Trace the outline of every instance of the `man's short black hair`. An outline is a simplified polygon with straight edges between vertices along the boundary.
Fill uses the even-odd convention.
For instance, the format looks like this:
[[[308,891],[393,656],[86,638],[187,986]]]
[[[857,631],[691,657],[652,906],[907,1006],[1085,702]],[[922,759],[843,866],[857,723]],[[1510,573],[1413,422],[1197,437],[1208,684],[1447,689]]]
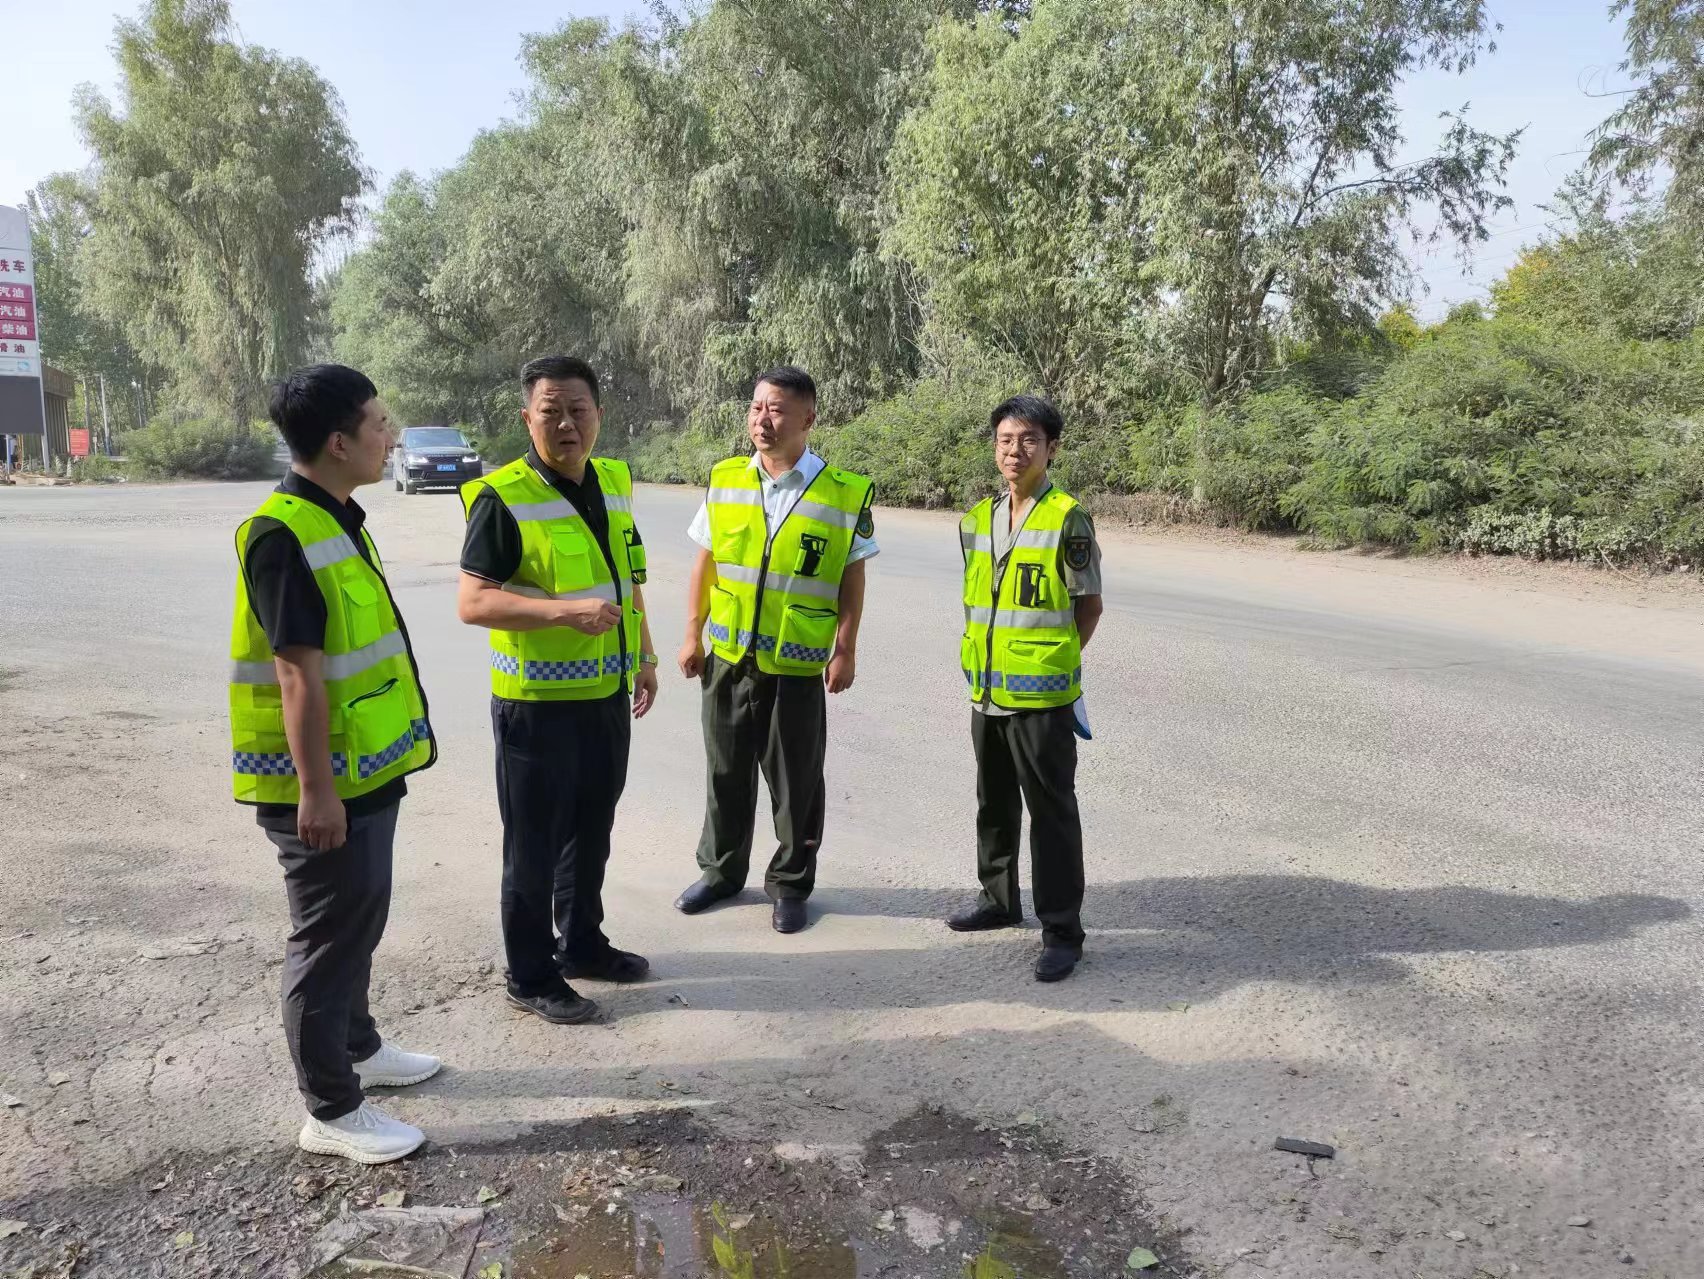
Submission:
[[[524,401],[530,404],[534,386],[541,380],[564,381],[579,379],[587,384],[595,405],[601,407],[600,387],[597,375],[589,363],[577,357],[554,355],[535,358],[524,365],[520,372]]]
[[[327,363],[309,366],[290,373],[274,386],[269,406],[269,415],[297,461],[311,462],[321,455],[332,433],[351,433],[357,429],[367,404],[378,395],[376,386],[366,375],[348,366]]]
[[[1063,428],[1063,419],[1057,408],[1050,402],[1038,396],[1020,394],[1012,397],[995,407],[990,416],[990,433],[996,432],[1000,424],[1007,419],[1014,419],[1042,430],[1050,442],[1061,439]]]
[[[784,365],[773,368],[756,379],[753,387],[766,383],[808,400],[813,406],[817,400],[817,387],[811,376],[800,367]]]

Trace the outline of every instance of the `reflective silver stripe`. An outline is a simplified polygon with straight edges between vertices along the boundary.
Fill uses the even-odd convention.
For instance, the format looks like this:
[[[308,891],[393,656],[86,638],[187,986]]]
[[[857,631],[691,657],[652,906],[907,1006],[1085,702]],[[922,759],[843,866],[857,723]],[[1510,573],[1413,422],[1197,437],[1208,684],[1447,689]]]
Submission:
[[[1074,610],[1043,611],[1035,610],[1000,610],[996,616],[994,623],[997,629],[1020,629],[1067,628],[1074,623]]]
[[[388,659],[404,655],[407,651],[403,636],[399,630],[387,633],[371,644],[348,653],[324,656],[323,675],[326,680],[341,680],[359,674]],[[267,662],[233,661],[231,672],[231,683],[250,685],[275,685],[279,683],[274,663]]]
[[[798,577],[769,572],[766,581],[766,589],[797,595],[834,600],[838,598],[839,590],[836,584],[809,578]]]
[[[760,573],[758,569],[738,564],[718,562],[715,567],[718,578],[754,586],[760,581]]]
[[[238,660],[231,663],[230,683],[240,685],[274,685],[278,683],[275,664],[270,661],[263,662]]]
[[[1064,628],[1071,626],[1074,621],[1074,610],[1041,611],[1037,610],[1000,610],[997,615],[993,608],[974,606],[966,606],[965,615],[967,625],[997,626],[1008,629],[1021,629]]]
[[[508,505],[508,509],[518,522],[544,522],[570,518],[577,514],[571,503],[564,499],[556,499],[550,501],[535,503],[521,503]]]
[[[977,553],[992,554],[992,538],[990,534],[972,533],[961,532],[961,546],[968,552]]]
[[[573,591],[555,593],[525,584],[507,583],[501,589],[505,592],[533,599],[570,601],[574,600],[597,599],[613,603],[618,602],[614,583],[604,583]]]
[[[628,514],[632,513],[632,503],[630,497],[606,494],[604,499],[607,511]]]
[[[400,630],[390,632],[365,647],[344,654],[327,655],[324,661],[324,676],[329,680],[345,679],[369,669],[388,659],[404,655],[406,651],[406,645]]]
[[[710,488],[707,494],[706,500],[708,504],[727,504],[756,506],[761,507],[763,503],[761,489],[721,488]]]
[[[1025,528],[1020,530],[1013,542],[1014,549],[1048,549],[1058,546],[1061,530],[1033,530]]]
[[[836,527],[847,528],[854,528],[858,520],[858,513],[850,512],[818,502],[801,499],[794,504],[789,514],[796,515]]]
[[[357,556],[359,552],[353,540],[344,533],[333,537],[303,546],[304,555],[311,570],[318,571],[340,562]]]
[[[838,598],[839,590],[838,585],[828,582],[782,574],[771,571],[762,579],[766,590],[833,600]],[[718,563],[715,568],[719,578],[753,586],[757,585],[760,577],[759,570],[743,565]]]

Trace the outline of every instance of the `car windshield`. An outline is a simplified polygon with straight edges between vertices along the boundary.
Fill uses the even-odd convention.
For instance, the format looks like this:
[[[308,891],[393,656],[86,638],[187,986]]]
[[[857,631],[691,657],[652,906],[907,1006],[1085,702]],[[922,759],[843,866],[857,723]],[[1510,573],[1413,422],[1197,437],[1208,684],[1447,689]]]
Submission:
[[[439,447],[464,448],[468,447],[459,430],[444,427],[429,427],[425,428],[410,428],[404,431],[403,442],[406,448]]]

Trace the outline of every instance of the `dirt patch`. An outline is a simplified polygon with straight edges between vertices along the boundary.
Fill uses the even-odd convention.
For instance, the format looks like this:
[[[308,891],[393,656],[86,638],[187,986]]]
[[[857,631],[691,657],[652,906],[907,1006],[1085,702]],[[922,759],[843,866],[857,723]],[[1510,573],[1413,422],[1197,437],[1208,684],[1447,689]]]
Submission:
[[[1035,1125],[998,1128],[934,1110],[921,1110],[859,1146],[812,1146],[725,1140],[688,1111],[677,1110],[540,1128],[513,1140],[429,1146],[412,1160],[372,1169],[280,1150],[160,1161],[127,1182],[0,1202],[0,1218],[29,1223],[26,1230],[0,1243],[0,1272],[12,1279],[301,1275],[315,1239],[348,1215],[381,1206],[484,1210],[470,1258],[452,1271],[392,1269],[384,1263],[331,1261],[315,1275],[441,1273],[456,1279],[668,1279],[709,1274],[725,1279],[836,1279],[889,1274],[917,1279],[1072,1279],[1123,1274],[1133,1248],[1152,1250],[1159,1262],[1141,1275],[1180,1276],[1199,1274],[1176,1234],[1155,1224],[1143,1200],[1114,1165],[1064,1147]]]

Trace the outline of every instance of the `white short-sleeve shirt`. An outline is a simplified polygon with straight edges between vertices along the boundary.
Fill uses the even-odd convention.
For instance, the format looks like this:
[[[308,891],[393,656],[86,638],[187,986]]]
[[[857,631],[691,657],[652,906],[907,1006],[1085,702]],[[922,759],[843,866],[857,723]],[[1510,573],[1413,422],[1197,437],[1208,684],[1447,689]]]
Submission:
[[[749,464],[759,474],[767,530],[771,538],[794,505],[826,466],[824,460],[808,447],[793,468],[776,477],[771,477],[755,453]],[[689,527],[688,534],[695,543],[707,550],[713,549],[707,504],[701,504]],[[865,538],[855,533],[847,559],[849,565],[879,554],[879,547],[873,538]]]

